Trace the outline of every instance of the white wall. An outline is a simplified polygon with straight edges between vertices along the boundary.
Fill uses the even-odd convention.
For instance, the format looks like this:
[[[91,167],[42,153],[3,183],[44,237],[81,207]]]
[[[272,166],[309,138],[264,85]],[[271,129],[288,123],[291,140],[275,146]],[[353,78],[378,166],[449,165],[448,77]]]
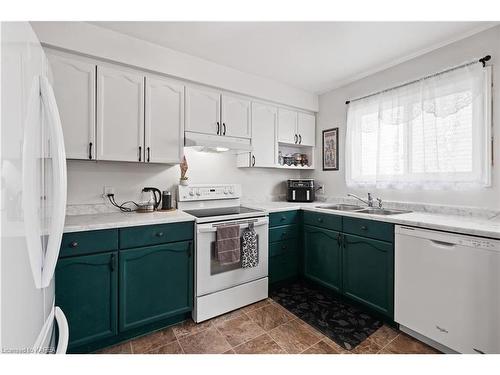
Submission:
[[[323,171],[319,169],[313,172],[303,172],[301,176],[316,178],[317,182],[325,185],[326,195],[343,196],[350,192],[366,195],[366,190],[348,190],[345,183],[344,164],[346,110],[345,101],[366,95],[417,78],[454,66],[474,58],[480,58],[488,54],[492,56],[493,74],[493,112],[494,132],[496,136],[494,144],[494,156],[493,183],[492,188],[468,192],[430,191],[422,191],[372,190],[375,195],[387,200],[481,207],[495,209],[500,209],[500,113],[498,109],[500,94],[500,75],[495,68],[500,59],[500,26],[498,26],[436,50],[381,72],[372,75],[342,87],[321,95],[319,104],[320,108],[317,123],[317,145],[321,145],[321,134],[322,130],[336,127],[340,127],[340,171]],[[321,162],[321,147],[318,147],[316,157],[319,167]]]
[[[199,58],[151,43],[91,24],[83,22],[30,22],[42,43],[92,56],[110,60],[192,81],[211,86],[315,112],[318,110],[318,96],[308,92],[265,78],[246,73]]]
[[[90,204],[106,202],[102,197],[103,186],[113,186],[115,190],[116,200],[120,202],[127,200],[138,200],[143,187],[152,186],[164,190],[175,192],[175,188],[179,181],[180,174],[179,165],[172,166],[149,164],[113,162],[68,161],[68,204]],[[293,171],[257,168],[236,168],[236,155],[229,152],[217,154],[196,151],[190,148],[185,148],[185,153],[189,166],[188,175],[190,183],[238,183],[242,185],[244,197],[250,199],[265,200],[285,193],[285,182],[287,178],[298,178],[299,171]]]

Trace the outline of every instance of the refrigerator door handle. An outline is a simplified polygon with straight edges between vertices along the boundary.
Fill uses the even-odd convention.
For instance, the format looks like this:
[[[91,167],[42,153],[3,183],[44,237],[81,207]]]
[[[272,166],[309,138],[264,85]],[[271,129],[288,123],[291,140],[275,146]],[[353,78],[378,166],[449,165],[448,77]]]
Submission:
[[[53,277],[58,257],[64,227],[67,196],[66,158],[62,128],[58,109],[53,90],[47,78],[41,75],[40,80],[40,89],[42,105],[47,114],[49,129],[51,149],[52,171],[53,202],[51,216],[51,221],[48,233],[48,238],[47,247],[43,264],[42,273],[41,287],[44,288],[48,286]]]
[[[56,354],[65,354],[67,350],[69,339],[69,328],[67,320],[62,310],[57,306],[55,308],[55,319],[57,323],[58,327],[58,341],[56,350]]]
[[[39,125],[40,121],[40,80],[36,79],[31,89],[30,98],[27,107],[27,115],[25,123],[22,151],[22,208],[25,225],[24,224],[28,252],[34,283],[36,288],[41,288],[41,284],[43,263],[43,249],[41,239],[42,231],[39,213],[41,198],[38,164],[42,151],[40,147],[40,129]]]

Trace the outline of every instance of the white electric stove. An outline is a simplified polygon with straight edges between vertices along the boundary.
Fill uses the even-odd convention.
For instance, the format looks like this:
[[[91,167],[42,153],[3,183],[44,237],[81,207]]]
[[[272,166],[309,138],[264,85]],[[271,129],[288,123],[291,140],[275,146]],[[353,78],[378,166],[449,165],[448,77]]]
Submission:
[[[179,185],[177,200],[179,209],[196,217],[195,223],[195,282],[193,318],[194,322],[200,322],[242,307],[268,297],[268,217],[267,212],[241,206],[241,186],[237,184],[198,184],[186,186]],[[257,234],[259,259],[256,267],[242,269],[240,263],[222,266],[216,259],[214,248],[217,226],[238,223],[242,232],[252,224]]]

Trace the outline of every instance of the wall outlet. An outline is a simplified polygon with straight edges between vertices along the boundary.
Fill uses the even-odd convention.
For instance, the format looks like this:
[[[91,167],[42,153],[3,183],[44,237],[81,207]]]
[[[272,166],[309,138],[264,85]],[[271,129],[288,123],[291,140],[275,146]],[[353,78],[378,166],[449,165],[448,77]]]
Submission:
[[[107,198],[108,194],[115,194],[115,192],[114,187],[110,186],[104,186],[103,189],[103,197],[106,198]]]
[[[320,184],[315,188],[317,189],[316,194],[320,195],[324,195],[326,194],[325,190],[325,186],[324,184]]]

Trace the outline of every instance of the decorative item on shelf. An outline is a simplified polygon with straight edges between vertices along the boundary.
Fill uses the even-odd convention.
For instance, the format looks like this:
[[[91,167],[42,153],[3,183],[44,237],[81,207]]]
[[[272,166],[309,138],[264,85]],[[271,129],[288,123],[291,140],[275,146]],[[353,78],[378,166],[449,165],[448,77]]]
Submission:
[[[301,166],[302,164],[302,154],[298,153],[294,153],[293,156],[293,165],[296,166]]]
[[[309,166],[308,155],[306,154],[302,154],[301,157],[301,166],[303,167],[305,166]]]
[[[339,133],[339,127],[330,129],[323,130],[322,135],[322,143],[323,147],[322,152],[323,170],[339,170]]]
[[[294,164],[294,159],[292,155],[288,154],[284,156],[284,165],[289,166],[295,165]]]
[[[185,156],[184,155],[180,164],[181,175],[180,180],[180,185],[187,186],[188,184],[188,178],[186,175],[188,168],[188,164]]]
[[[279,150],[278,155],[278,164],[282,166],[284,165],[284,158],[281,150],[280,152]]]

